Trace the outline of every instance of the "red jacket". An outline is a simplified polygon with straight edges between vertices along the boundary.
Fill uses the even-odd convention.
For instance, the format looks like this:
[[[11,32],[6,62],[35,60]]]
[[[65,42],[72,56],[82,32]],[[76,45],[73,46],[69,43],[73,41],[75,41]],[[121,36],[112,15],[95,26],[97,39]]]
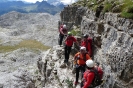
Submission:
[[[59,32],[63,35],[67,34],[67,29],[65,29],[62,27],[61,26]]]
[[[92,56],[92,38],[87,38],[89,39],[84,40],[81,42],[81,46],[87,47],[86,48],[86,49],[90,56]]]
[[[65,41],[65,44],[68,46],[72,46],[74,42],[76,42],[77,41],[75,37],[71,36],[68,36]]]
[[[90,72],[90,70],[88,70],[84,72],[84,76],[83,76],[85,81],[84,84],[85,85],[81,88],[88,88],[91,84],[94,78],[95,74],[94,72]],[[98,68],[98,72],[100,76],[101,80],[102,79],[103,73],[102,69],[100,67],[96,67]]]

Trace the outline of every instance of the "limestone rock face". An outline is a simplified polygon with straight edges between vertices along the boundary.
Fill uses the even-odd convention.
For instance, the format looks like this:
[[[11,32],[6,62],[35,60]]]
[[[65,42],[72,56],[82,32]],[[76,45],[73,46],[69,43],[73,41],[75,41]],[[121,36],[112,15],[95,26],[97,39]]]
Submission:
[[[94,45],[93,50],[94,56],[94,60],[100,62],[100,64],[102,67],[104,71],[104,76],[103,78],[105,81],[101,88],[132,88],[133,86],[133,67],[132,69],[133,63],[132,65],[133,61],[133,33],[132,35],[133,29],[133,20],[131,19],[120,18],[119,15],[119,14],[114,13],[110,13],[100,14],[99,17],[97,17],[95,16],[96,12],[94,12],[88,9],[82,16],[80,23],[80,27],[83,34],[86,33],[90,35],[94,40]],[[69,9],[64,8],[64,10],[62,17],[67,17],[65,18],[69,17],[66,21],[64,18],[62,18],[62,21],[73,22],[74,22],[78,19],[75,18],[78,14],[72,14],[73,19],[74,20],[68,19],[71,18],[64,14],[70,13],[72,8],[73,9],[76,7],[72,7],[71,5],[70,10]],[[81,12],[78,9],[80,9],[82,7],[78,7],[77,10],[75,10],[76,13]],[[85,8],[83,8],[82,9],[83,11]],[[67,12],[64,11],[66,11],[67,9]]]
[[[37,61],[38,57],[45,51],[43,51],[34,47],[31,42],[29,43],[28,42],[32,40],[35,41],[37,41],[40,45],[40,43],[44,46],[49,46],[51,47],[58,44],[57,42],[58,36],[58,30],[57,26],[59,18],[59,14],[53,15],[51,15],[47,13],[33,13],[27,14],[15,12],[14,11],[0,16],[0,81],[0,88],[42,88],[40,84],[41,77],[39,73],[39,71],[37,67]],[[48,69],[47,76],[49,76],[51,72],[51,68],[50,67],[46,69]],[[19,47],[18,47],[22,41],[27,41],[21,46]],[[30,44],[27,46],[29,47],[23,46],[24,44]],[[30,46],[33,46],[33,48],[30,48]],[[37,45],[36,43],[33,44]],[[40,46],[41,45],[37,46],[40,47]]]
[[[63,68],[59,67],[63,64],[64,60],[64,51],[63,47],[61,47],[57,45],[58,46],[55,46],[49,50],[45,52],[42,56],[42,57],[39,58],[37,62],[37,65],[41,74],[42,78],[41,79],[41,83],[43,88],[72,88],[74,87],[73,83],[74,85],[75,78],[75,74],[72,73],[73,64],[73,60],[72,56],[70,56],[69,63],[69,65],[65,65],[67,66]],[[79,86],[78,84],[76,88],[80,88],[80,84]],[[80,77],[79,79],[79,83],[81,81]]]

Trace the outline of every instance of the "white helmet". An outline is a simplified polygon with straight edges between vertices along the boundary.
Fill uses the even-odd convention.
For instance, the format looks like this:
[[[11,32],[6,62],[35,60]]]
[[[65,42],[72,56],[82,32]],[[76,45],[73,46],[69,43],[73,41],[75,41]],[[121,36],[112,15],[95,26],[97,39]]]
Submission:
[[[66,29],[66,25],[64,23],[63,28]]]
[[[86,47],[82,46],[81,48],[80,46],[80,50],[82,50],[86,51]]]
[[[86,62],[86,66],[91,68],[94,67],[94,63],[93,60],[87,60]]]

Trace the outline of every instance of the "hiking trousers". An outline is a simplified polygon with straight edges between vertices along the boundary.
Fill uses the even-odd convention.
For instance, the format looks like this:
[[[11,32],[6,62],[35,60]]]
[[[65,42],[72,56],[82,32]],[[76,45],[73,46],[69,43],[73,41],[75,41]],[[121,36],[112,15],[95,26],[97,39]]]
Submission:
[[[59,34],[59,45],[62,45],[62,43],[64,36],[63,34]]]
[[[79,77],[79,73],[81,70],[81,76],[83,79],[83,74],[85,71],[85,65],[80,66],[80,65],[76,67],[76,82],[78,82]]]
[[[70,53],[71,51],[71,47],[73,46],[68,46],[66,44],[64,50],[65,50],[64,54],[65,52],[65,58],[64,63],[68,63]]]

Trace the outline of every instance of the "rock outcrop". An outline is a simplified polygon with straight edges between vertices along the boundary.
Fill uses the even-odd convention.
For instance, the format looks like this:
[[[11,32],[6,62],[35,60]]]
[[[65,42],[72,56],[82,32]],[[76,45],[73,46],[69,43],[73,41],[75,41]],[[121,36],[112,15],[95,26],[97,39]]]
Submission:
[[[133,86],[133,67],[132,69],[133,63],[132,65],[133,61],[133,33],[132,35],[133,28],[133,24],[132,26],[133,20],[131,19],[120,18],[118,13],[111,13],[99,14],[99,16],[96,16],[96,12],[94,12],[89,9],[79,7],[71,6],[70,6],[65,8],[64,9],[61,13],[61,17],[63,22],[70,23],[77,25],[77,24],[80,26],[82,34],[86,33],[90,35],[90,36],[94,38],[94,52],[93,50],[94,56],[94,60],[100,62],[101,65],[104,71],[104,81],[105,79],[104,85],[101,86],[101,88],[132,88]],[[67,15],[65,14],[71,13],[71,12],[75,14]],[[78,22],[76,16],[80,16]],[[83,14],[80,13],[82,12]],[[73,19],[70,18],[72,17]]]
[[[37,65],[39,69],[39,73],[40,72],[42,77],[40,82],[41,82],[42,85],[40,85],[44,88],[73,88],[74,85],[73,84],[75,80],[75,76],[72,72],[73,64],[73,60],[72,56],[70,56],[69,63],[69,65],[68,65],[64,68],[59,67],[61,66],[61,65],[64,61],[64,51],[63,47],[61,47],[58,45],[50,49],[46,52],[39,58],[38,57]],[[79,85],[78,84],[76,88],[78,88],[81,86]]]

